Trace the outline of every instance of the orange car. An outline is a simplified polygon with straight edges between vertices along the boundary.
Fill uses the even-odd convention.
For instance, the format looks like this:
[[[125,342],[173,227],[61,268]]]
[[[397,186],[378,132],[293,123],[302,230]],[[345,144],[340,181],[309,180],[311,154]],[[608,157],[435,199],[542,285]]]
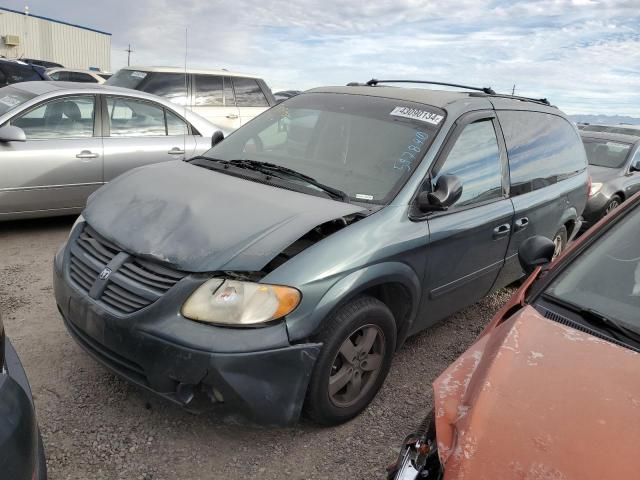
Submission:
[[[523,244],[519,253],[521,264],[531,275],[511,300],[495,317],[473,345],[434,381],[434,409],[417,431],[406,439],[397,463],[391,467],[389,476],[396,479],[539,480],[640,479],[640,381],[640,196],[636,196],[596,225],[552,264],[553,244],[547,239],[532,237]]]

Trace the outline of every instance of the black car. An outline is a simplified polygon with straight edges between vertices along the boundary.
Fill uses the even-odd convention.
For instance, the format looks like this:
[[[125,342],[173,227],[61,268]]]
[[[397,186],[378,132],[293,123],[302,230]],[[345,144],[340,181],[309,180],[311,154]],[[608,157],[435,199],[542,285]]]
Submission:
[[[51,80],[46,73],[46,69],[41,66],[29,64],[19,61],[4,59],[0,59],[0,87],[15,83],[30,81]]]
[[[281,102],[299,94],[303,92],[299,90],[286,90],[284,91],[280,91],[276,92],[273,94],[276,100],[276,102],[280,103]]]
[[[65,67],[61,64],[55,62],[43,60],[35,59],[21,58],[20,60],[26,63],[47,68],[53,68],[57,67],[59,68],[63,68]]]
[[[39,431],[30,387],[23,368],[15,350],[5,334],[1,318],[0,319],[0,478],[9,480],[45,480],[47,476],[45,454],[41,436]]]
[[[583,214],[584,219],[583,228],[584,230],[614,209],[640,189],[640,129],[625,129],[626,134],[603,131],[580,131],[587,155],[589,164],[589,170],[592,181],[588,203]]]

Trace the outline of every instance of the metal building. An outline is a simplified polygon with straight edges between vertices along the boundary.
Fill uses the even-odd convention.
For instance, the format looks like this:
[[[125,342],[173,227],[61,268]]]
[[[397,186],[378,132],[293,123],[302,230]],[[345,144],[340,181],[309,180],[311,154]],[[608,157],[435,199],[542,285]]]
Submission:
[[[103,71],[110,71],[111,49],[111,34],[86,27],[27,13],[0,7],[0,54],[8,58],[26,58],[51,61],[61,64],[66,67],[87,69],[92,68],[97,68]]]

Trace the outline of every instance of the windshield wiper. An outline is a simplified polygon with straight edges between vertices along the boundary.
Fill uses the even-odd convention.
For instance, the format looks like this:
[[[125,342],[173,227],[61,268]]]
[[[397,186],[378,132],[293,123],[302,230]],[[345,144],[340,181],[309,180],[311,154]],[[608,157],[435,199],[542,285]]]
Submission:
[[[593,326],[607,331],[618,340],[625,339],[629,339],[640,345],[640,332],[625,326],[620,322],[592,308],[585,308],[571,302],[561,299],[544,292],[543,297],[548,300],[578,314],[588,323]]]
[[[295,170],[268,162],[252,160],[229,160],[228,164],[242,168],[247,168],[271,175],[280,173],[287,175],[295,179],[303,181],[325,192],[331,196],[345,202],[349,202],[349,196],[343,191],[321,183],[309,176]],[[281,175],[274,175],[281,179]]]

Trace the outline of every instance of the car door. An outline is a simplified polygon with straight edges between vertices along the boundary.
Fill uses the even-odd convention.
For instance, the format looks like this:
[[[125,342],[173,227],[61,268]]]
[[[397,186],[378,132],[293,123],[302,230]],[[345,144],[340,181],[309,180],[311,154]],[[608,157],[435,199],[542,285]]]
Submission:
[[[477,301],[489,293],[503,265],[509,241],[513,213],[513,207],[508,197],[506,155],[503,147],[496,134],[496,121],[494,112],[484,111],[467,114],[460,118],[432,170],[428,188],[433,189],[440,175],[453,174],[462,181],[462,195],[447,211],[428,213],[429,242],[426,248],[427,263],[423,286],[424,288],[419,317],[413,330],[417,331]]]
[[[241,123],[239,110],[236,104],[233,92],[233,88],[230,77],[205,74],[192,74],[193,86],[192,110],[208,120],[218,127],[228,130],[234,130],[238,128]]]
[[[178,114],[158,103],[129,97],[105,96],[103,121],[105,125],[104,140],[104,179],[105,183],[128,170],[143,165],[172,160],[181,160],[192,155],[195,149],[195,141],[188,125]]]
[[[102,165],[103,155],[102,140],[98,134],[95,122],[96,103],[94,94],[61,97],[44,102],[11,119],[9,124],[23,129],[26,135],[26,142],[0,143],[0,213],[72,209],[83,208],[88,196],[102,184]]]
[[[257,80],[253,78],[233,77],[233,83],[236,101],[240,116],[241,125],[243,125],[264,111],[269,108],[269,103]]]

